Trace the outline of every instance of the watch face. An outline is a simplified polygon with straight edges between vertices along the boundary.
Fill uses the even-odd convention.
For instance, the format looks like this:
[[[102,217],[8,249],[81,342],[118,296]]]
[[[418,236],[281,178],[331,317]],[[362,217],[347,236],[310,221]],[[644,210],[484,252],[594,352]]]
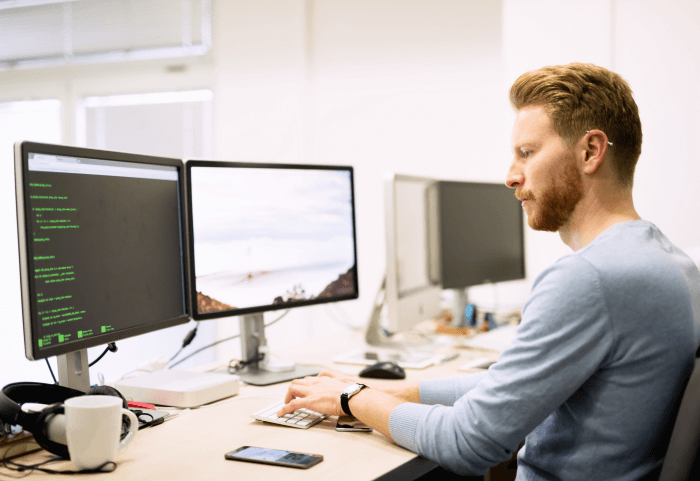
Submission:
[[[364,385],[358,383],[354,383],[345,387],[342,393],[351,396],[356,393],[364,387]]]

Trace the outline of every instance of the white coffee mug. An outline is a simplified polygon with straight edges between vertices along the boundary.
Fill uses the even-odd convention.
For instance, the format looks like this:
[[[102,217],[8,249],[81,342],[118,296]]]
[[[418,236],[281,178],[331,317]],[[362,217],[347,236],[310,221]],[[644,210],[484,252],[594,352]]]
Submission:
[[[95,395],[87,395],[68,399],[64,402],[67,445],[71,460],[79,470],[94,469],[99,467],[108,462],[114,462],[117,454],[123,451],[133,439],[138,429],[139,424],[136,415],[123,407],[122,399],[113,396]],[[131,421],[128,435],[120,442],[122,415],[128,416]]]

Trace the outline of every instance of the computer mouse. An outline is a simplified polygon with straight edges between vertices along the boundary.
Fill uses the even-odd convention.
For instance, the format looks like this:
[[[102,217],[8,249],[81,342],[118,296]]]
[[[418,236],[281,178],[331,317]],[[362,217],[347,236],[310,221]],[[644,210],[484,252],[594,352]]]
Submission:
[[[359,377],[381,379],[405,379],[406,375],[404,369],[394,362],[384,361],[366,367],[359,373]]]

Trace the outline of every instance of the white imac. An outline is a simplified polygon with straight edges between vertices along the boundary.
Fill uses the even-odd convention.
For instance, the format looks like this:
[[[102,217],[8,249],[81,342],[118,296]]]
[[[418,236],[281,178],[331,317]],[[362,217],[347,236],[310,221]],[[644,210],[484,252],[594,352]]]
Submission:
[[[438,180],[392,173],[384,176],[384,200],[386,243],[386,271],[375,300],[365,333],[367,347],[337,356],[334,360],[341,363],[366,364],[389,360],[409,368],[423,368],[440,361],[444,357],[433,352],[435,348],[432,343],[423,339],[412,339],[405,335],[420,322],[438,317],[441,313],[440,301],[442,289],[433,271],[436,243],[436,199],[434,186]],[[403,334],[398,341],[396,334]]]
[[[396,174],[387,174],[385,181],[386,281],[385,300],[387,306],[386,329],[391,335],[411,330],[417,324],[425,320],[435,318],[441,314],[440,299],[442,288],[430,271],[433,264],[429,261],[434,256],[432,251],[436,246],[435,240],[429,237],[437,230],[431,227],[435,222],[435,190],[430,188],[438,181],[434,179]]]

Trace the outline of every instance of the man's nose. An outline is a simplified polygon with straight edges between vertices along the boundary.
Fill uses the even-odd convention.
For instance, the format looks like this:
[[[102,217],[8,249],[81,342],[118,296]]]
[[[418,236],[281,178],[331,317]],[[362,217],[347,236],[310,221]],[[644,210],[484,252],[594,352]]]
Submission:
[[[522,169],[513,162],[510,167],[507,173],[505,183],[507,187],[515,189],[522,186],[523,182],[523,174]]]

